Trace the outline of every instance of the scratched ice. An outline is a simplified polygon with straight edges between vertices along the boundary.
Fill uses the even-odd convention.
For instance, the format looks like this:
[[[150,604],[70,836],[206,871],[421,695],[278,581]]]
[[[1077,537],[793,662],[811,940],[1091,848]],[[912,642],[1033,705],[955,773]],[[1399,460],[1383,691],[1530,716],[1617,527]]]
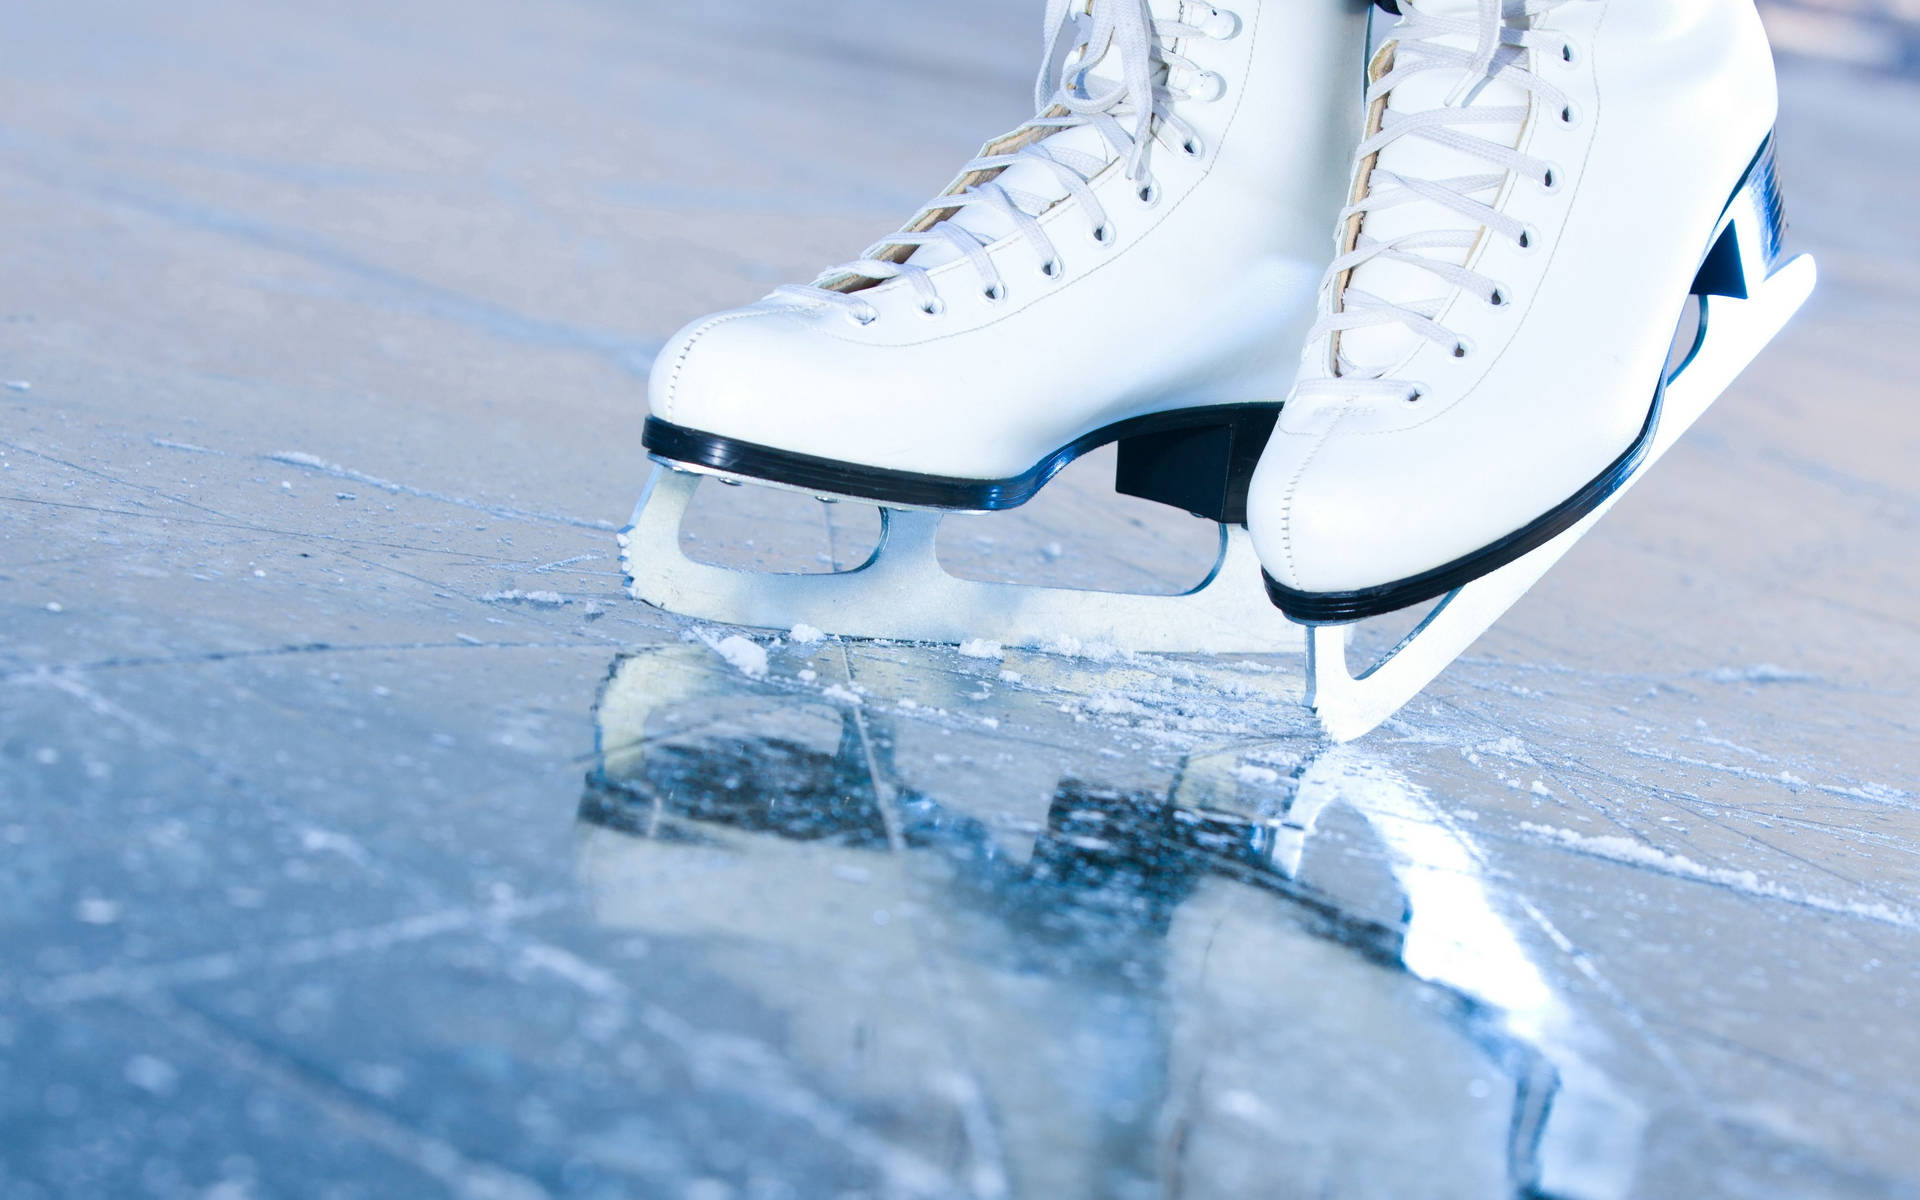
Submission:
[[[910,211],[989,133],[1025,115],[1032,2],[631,5],[35,5],[0,0],[10,99],[0,129],[0,1114],[0,1198],[74,1195],[1867,1197],[1920,1196],[1920,637],[1916,418],[1905,384],[1920,368],[1920,238],[1909,211],[1920,138],[1915,21],[1867,0],[1768,6],[1785,65],[1781,146],[1797,240],[1822,257],[1826,290],[1671,459],[1465,660],[1379,736],[1331,752],[1299,714],[1295,663],[874,645],[683,624],[625,600],[612,541],[646,471],[635,437],[647,359],[680,321],[839,261]],[[1017,516],[957,524],[942,549],[981,577],[1176,588],[1207,558],[1204,532],[1187,516],[1114,500],[1094,461]],[[808,571],[859,560],[875,522],[855,507],[716,489],[686,530],[692,553]]]

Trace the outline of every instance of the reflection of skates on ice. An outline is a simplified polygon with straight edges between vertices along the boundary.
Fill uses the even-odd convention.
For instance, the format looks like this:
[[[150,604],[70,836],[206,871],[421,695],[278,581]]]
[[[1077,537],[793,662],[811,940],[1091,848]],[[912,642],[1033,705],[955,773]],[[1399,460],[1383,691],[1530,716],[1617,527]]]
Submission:
[[[1269,718],[1237,709],[1223,728],[1153,765],[1111,749],[1134,739],[1127,722],[1081,724],[1057,711],[1058,697],[1088,683],[1080,659],[1014,654],[1030,682],[994,690],[992,729],[962,715],[975,681],[995,673],[931,648],[859,646],[818,656],[814,681],[806,648],[778,650],[765,678],[747,679],[699,643],[665,643],[616,660],[595,710],[598,753],[579,806],[579,873],[596,921],[645,939],[647,971],[619,1007],[728,1066],[722,1088],[672,1092],[662,1107],[703,1116],[724,1107],[730,1137],[762,1145],[779,1106],[739,1099],[771,1093],[766,1080],[804,1080],[785,1091],[889,1134],[886,1175],[867,1194],[1069,1196],[1185,1194],[1219,1196],[1408,1196],[1444,1200],[1523,1195],[1608,1200],[1630,1194],[1644,1119],[1633,1099],[1561,1038],[1564,1003],[1492,899],[1497,889],[1465,835],[1434,820],[1421,794],[1337,751],[1281,783],[1243,783],[1232,770],[1254,746],[1284,758],[1312,743],[1240,741]],[[999,1118],[969,1127],[954,1119],[971,1102]],[[858,699],[825,681],[859,677],[868,690]],[[969,1187],[985,1162],[1002,1178]]]
[[[1015,645],[1074,639],[1149,650],[1266,650],[1301,645],[1262,599],[1258,563],[1243,528],[1246,485],[1295,369],[1296,349],[1312,319],[1328,214],[1340,203],[1346,154],[1359,129],[1364,20],[1351,4],[1234,0],[1234,10],[1186,0],[1052,0],[1036,118],[995,142],[902,231],[808,287],[783,287],[757,304],[694,322],[665,348],[653,373],[645,443],[658,468],[623,540],[635,596],[681,614],[767,628],[806,623],[839,634],[933,641],[979,638]],[[934,536],[943,512],[1001,510],[1024,503],[1074,457],[1117,442],[1117,489],[1219,522],[1219,555],[1207,580],[1185,596],[1154,596],[986,583],[950,576],[935,559]],[[882,540],[869,562],[838,574],[778,575],[733,570],[688,559],[678,539],[682,515],[705,475],[883,506]]]
[[[1810,259],[1785,260],[1771,135],[1776,99],[1772,62],[1752,0],[1526,0],[1405,0],[1403,18],[1374,62],[1368,135],[1358,151],[1353,203],[1342,213],[1343,237],[1295,388],[1253,483],[1250,521],[1276,605],[1311,630],[1309,700],[1335,738],[1358,737],[1400,708],[1520,597],[1693,423],[1802,305],[1815,281]],[[1395,650],[1357,676],[1346,667],[1346,624],[1437,599],[1440,603]],[[1680,363],[1670,368],[1670,336],[1691,296],[1699,307]]]

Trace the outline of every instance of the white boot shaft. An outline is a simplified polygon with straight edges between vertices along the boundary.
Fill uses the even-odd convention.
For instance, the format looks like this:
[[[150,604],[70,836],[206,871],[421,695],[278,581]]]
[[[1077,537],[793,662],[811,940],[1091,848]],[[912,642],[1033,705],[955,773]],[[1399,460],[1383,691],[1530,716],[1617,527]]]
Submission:
[[[1646,429],[1674,329],[1729,199],[1773,126],[1777,100],[1771,57],[1751,0],[1506,0],[1402,0],[1407,15],[1374,63],[1375,93],[1341,245],[1297,384],[1254,482],[1250,524],[1268,572],[1283,588],[1316,594],[1384,587],[1484,550],[1572,498],[1633,446]]]
[[[691,324],[659,356],[649,390],[653,416],[673,426],[786,452],[895,471],[973,479],[1013,477],[1078,437],[1126,419],[1183,407],[1276,402],[1291,384],[1326,252],[1326,218],[1341,202],[1346,161],[1361,124],[1364,15],[1355,5],[1325,0],[1092,0],[1052,0],[1051,14],[1068,22],[1057,51],[1092,32],[1097,61],[1082,80],[1076,63],[1053,62],[1054,104],[1027,126],[995,142],[896,240],[821,280],[822,288],[782,288],[764,301]],[[1151,136],[1142,144],[1142,88],[1154,91]]]

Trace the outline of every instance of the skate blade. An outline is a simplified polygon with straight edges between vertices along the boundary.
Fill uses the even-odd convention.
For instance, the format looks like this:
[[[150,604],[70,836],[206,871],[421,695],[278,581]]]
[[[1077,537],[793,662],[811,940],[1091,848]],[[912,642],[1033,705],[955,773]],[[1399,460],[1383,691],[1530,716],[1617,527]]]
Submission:
[[[1339,743],[1354,740],[1377,727],[1418,694],[1537,582],[1698,419],[1799,310],[1813,290],[1818,274],[1812,257],[1800,256],[1783,265],[1748,299],[1702,297],[1702,335],[1693,352],[1669,377],[1661,419],[1644,460],[1616,491],[1573,527],[1530,553],[1451,592],[1392,650],[1357,675],[1349,669],[1346,653],[1347,625],[1318,625],[1308,632],[1308,700],[1328,736]]]
[[[1180,595],[1145,595],[979,581],[954,577],[939,564],[934,543],[943,512],[883,508],[880,541],[867,561],[849,570],[815,575],[757,572],[698,562],[683,553],[680,525],[703,476],[657,466],[620,541],[630,592],[637,600],[682,616],[719,623],[784,631],[802,623],[845,637],[951,644],[977,639],[1021,649],[1077,643],[1107,645],[1126,652],[1299,653],[1306,647],[1304,630],[1275,620],[1261,581],[1260,565],[1244,528],[1222,525],[1215,568],[1201,584]]]

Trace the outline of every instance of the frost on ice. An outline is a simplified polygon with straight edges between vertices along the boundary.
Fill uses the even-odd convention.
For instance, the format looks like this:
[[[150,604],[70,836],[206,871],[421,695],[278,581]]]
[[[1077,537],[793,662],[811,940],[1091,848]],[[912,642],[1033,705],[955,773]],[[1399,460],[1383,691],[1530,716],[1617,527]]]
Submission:
[[[1846,900],[1802,893],[1763,878],[1751,870],[1707,866],[1682,855],[1670,853],[1627,837],[1610,835],[1584,835],[1568,829],[1531,822],[1521,822],[1519,829],[1583,854],[1676,877],[1711,884],[1749,895],[1866,919],[1903,928],[1920,928],[1920,915],[1877,901]]]
[[[768,673],[768,654],[764,647],[740,635],[731,635],[714,642],[709,643],[712,649],[744,675],[753,679],[764,679]]]
[[[568,599],[560,593],[552,591],[523,591],[515,589],[487,593],[480,598],[484,601],[494,603],[522,603],[545,607],[559,607],[568,603]]]
[[[1720,668],[1708,673],[1707,678],[1715,683],[1751,683],[1762,684],[1812,681],[1813,677],[1807,673],[1788,669],[1772,663],[1760,663],[1741,668]]]

